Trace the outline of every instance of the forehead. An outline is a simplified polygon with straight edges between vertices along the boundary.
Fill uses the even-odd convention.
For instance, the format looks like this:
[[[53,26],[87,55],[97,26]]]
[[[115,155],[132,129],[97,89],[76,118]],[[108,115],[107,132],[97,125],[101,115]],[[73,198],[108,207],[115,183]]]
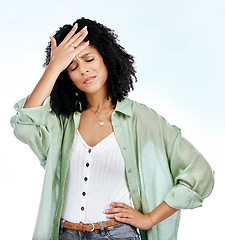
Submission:
[[[78,58],[81,58],[87,54],[94,54],[99,55],[101,54],[97,51],[98,50],[90,45],[89,44],[86,48],[77,55]]]

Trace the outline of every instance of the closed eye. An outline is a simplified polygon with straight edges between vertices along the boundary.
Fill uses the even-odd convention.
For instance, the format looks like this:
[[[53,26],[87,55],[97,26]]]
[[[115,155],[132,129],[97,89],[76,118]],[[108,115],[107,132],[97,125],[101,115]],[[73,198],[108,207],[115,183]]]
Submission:
[[[78,66],[77,66],[74,68],[70,70],[72,71],[76,70]]]
[[[93,59],[87,60],[86,61],[86,62],[90,62],[94,60],[94,57]]]
[[[86,62],[90,62],[94,60],[94,58],[87,60],[85,60]],[[78,64],[77,66],[70,70],[72,71],[76,70],[78,68]]]

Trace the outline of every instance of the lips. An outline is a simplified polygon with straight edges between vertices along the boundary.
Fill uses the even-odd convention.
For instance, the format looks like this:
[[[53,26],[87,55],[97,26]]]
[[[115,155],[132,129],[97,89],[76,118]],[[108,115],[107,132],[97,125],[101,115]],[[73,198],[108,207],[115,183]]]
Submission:
[[[91,76],[87,78],[86,77],[83,83],[84,84],[88,84],[92,82],[95,78],[97,76]]]

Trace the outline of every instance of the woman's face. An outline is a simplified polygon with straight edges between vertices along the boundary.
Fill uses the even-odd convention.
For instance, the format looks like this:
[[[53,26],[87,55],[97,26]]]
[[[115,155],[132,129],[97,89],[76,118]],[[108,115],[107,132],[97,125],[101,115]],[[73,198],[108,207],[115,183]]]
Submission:
[[[96,93],[100,91],[103,91],[105,95],[107,89],[106,82],[106,81],[108,77],[108,72],[106,67],[103,61],[103,59],[99,52],[90,45],[86,48],[79,54],[76,57],[68,67],[67,70],[69,76],[74,83],[77,87],[79,89],[87,94],[92,94]]]

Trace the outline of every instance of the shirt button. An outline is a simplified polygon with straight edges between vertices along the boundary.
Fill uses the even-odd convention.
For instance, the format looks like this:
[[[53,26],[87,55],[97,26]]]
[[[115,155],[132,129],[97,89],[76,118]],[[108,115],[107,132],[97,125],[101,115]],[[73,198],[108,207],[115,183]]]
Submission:
[[[84,181],[87,181],[89,179],[86,177],[84,177]]]
[[[86,194],[86,192],[82,192],[82,195],[85,196]]]
[[[125,150],[128,148],[125,146],[122,148]]]
[[[81,210],[84,211],[84,207],[82,205]]]
[[[86,163],[86,167],[89,167],[89,163]]]
[[[131,173],[133,171],[130,169],[128,169],[128,172]]]
[[[91,153],[91,149],[88,149],[88,153]]]

